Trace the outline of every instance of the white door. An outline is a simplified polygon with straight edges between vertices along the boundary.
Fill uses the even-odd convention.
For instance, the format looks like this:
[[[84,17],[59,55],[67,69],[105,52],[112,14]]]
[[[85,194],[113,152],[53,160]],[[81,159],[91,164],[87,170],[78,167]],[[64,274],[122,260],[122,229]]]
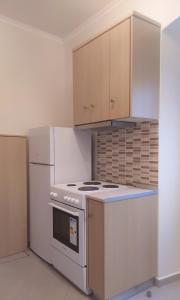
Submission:
[[[50,249],[51,251],[50,242],[50,212],[48,202],[49,204],[50,187],[54,182],[54,167],[45,165],[30,164],[29,168],[30,176],[30,248],[37,254],[42,258],[50,263],[51,263],[51,256]]]
[[[92,154],[91,143],[91,132],[87,130],[88,131],[82,131],[71,128],[60,128],[56,127],[54,130],[55,159],[55,183],[66,183],[72,181],[82,181],[91,180],[91,158]]]
[[[54,165],[54,131],[53,127],[42,127],[40,128],[35,128],[30,130],[29,133],[29,162],[44,164]]]

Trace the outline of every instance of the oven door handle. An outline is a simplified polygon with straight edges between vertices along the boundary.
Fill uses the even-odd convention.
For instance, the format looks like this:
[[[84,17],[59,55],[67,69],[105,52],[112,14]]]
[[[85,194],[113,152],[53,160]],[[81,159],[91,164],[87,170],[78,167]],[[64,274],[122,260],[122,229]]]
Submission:
[[[79,213],[78,212],[74,212],[69,210],[62,207],[60,207],[56,205],[53,203],[49,203],[50,206],[55,208],[61,211],[65,212],[74,216],[78,216],[79,218]]]

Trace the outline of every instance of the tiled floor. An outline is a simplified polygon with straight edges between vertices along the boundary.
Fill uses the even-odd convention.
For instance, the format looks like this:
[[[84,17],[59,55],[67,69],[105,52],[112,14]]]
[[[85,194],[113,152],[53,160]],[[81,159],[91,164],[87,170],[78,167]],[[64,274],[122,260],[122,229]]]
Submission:
[[[150,299],[155,300],[180,300],[180,281],[178,281],[167,285],[160,288],[154,287],[151,290],[152,294],[152,298],[147,298],[146,296],[146,292],[144,292],[140,294],[135,296],[136,297],[131,298],[131,300],[146,300]]]
[[[83,294],[63,277],[49,266],[29,251],[28,250],[28,255],[22,254],[6,259],[0,259],[0,299],[3,300],[86,300],[91,299]],[[180,282],[175,282],[175,283],[159,288],[152,288],[152,300],[180,300]],[[133,300],[143,300],[148,299],[145,292],[142,293],[130,299]]]

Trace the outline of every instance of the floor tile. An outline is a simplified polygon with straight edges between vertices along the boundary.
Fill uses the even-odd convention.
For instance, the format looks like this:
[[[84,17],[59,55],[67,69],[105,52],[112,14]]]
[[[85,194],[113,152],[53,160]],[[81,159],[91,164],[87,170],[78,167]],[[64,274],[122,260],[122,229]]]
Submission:
[[[92,298],[85,295],[55,270],[30,251],[23,253],[4,259],[0,259],[0,299],[5,300],[92,300]],[[156,300],[180,300],[180,281],[175,282],[160,288],[155,287],[151,288],[152,296],[151,298],[147,298],[146,293],[147,291],[141,293],[131,298],[131,300],[145,300],[149,299]]]

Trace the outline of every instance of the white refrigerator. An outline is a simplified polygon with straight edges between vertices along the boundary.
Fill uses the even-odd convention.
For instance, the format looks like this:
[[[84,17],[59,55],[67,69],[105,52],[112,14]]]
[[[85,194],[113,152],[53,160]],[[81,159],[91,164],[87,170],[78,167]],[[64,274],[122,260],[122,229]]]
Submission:
[[[82,131],[71,128],[59,127],[43,127],[39,128],[30,129],[29,136],[29,172],[30,216],[30,247],[35,253],[51,264],[50,228],[50,214],[49,205],[50,189],[51,185],[59,183],[65,183],[90,180],[91,178],[91,133],[88,131]]]

